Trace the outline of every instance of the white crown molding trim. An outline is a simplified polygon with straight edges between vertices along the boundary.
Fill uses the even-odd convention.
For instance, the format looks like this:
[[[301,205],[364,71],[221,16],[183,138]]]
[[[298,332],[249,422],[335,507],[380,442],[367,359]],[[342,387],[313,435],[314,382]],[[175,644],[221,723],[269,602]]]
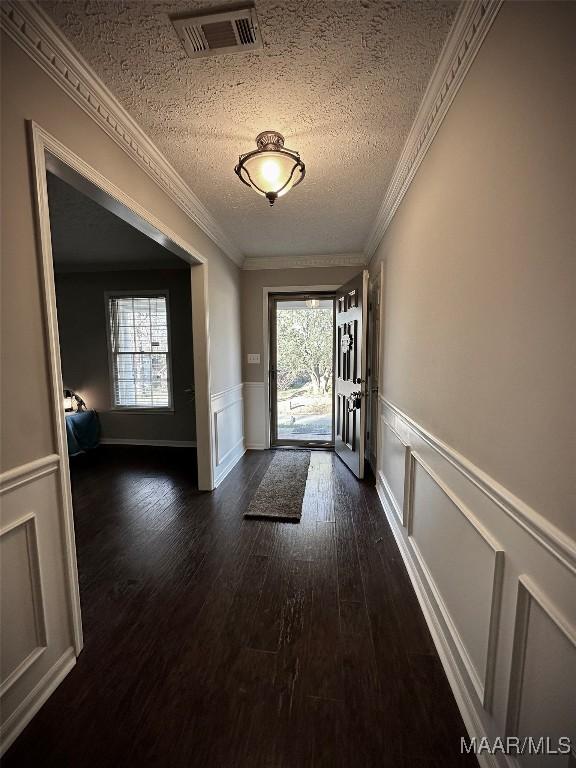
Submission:
[[[367,262],[371,259],[404,197],[448,110],[502,5],[503,0],[471,0],[461,3],[454,22],[428,84],[426,91],[388,187],[371,233],[365,245],[365,254]]]
[[[576,541],[562,531],[527,504],[517,497],[493,478],[451,447],[429,432],[399,408],[380,394],[379,401],[401,419],[425,441],[466,477],[501,509],[513,519],[572,573],[576,574]]]
[[[243,257],[240,251],[228,238],[213,217],[152,141],[128,113],[38,4],[34,2],[20,3],[9,0],[1,4],[0,25],[13,40],[114,140],[207,235],[220,248],[238,265],[242,265]]]
[[[242,267],[245,270],[256,270],[302,268],[348,266],[356,266],[361,267],[366,265],[367,261],[366,256],[361,253],[343,253],[339,254],[321,254],[305,256],[251,257],[246,257]]]

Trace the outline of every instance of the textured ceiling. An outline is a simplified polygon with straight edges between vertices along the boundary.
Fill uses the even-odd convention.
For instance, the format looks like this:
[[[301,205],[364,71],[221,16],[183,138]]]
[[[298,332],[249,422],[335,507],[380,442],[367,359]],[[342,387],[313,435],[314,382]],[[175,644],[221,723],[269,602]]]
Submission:
[[[265,49],[253,52],[196,59],[188,59],[167,16],[208,9],[214,5],[198,0],[172,1],[44,0],[42,6],[130,113],[136,119],[244,253],[250,256],[281,256],[362,251],[428,81],[456,11],[458,3],[433,0],[255,0]],[[266,201],[241,184],[232,172],[239,154],[253,149],[256,134],[265,129],[277,129],[286,136],[286,146],[299,150],[308,170],[304,182],[270,209]]]
[[[67,271],[93,269],[148,269],[152,268],[175,269],[187,269],[188,265],[163,247],[71,186],[48,172],[48,192],[53,255],[55,271]]]

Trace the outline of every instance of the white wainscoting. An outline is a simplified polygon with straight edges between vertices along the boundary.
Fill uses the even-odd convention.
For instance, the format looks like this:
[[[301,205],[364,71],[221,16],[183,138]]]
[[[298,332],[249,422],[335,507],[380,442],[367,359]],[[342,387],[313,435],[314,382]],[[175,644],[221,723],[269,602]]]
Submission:
[[[521,576],[519,580],[516,620],[508,710],[507,733],[520,737],[533,736],[537,738],[548,736],[555,741],[560,737],[571,736],[574,754],[576,753],[576,629],[557,608],[549,597],[541,592],[528,577]],[[539,766],[545,766],[571,768],[569,755],[561,757],[556,756],[542,757]],[[533,765],[533,759],[526,758],[526,765]]]
[[[1,634],[0,695],[2,719],[0,725],[1,734],[0,755],[8,748],[50,694],[75,664],[72,629],[70,623],[67,577],[62,552],[62,495],[59,479],[60,459],[55,453],[7,471],[0,476],[1,514],[0,532],[1,600],[2,623]]]
[[[267,411],[266,390],[264,382],[244,382],[244,394],[246,449],[264,450],[268,447],[267,430],[267,422],[266,415]]]
[[[213,433],[213,474],[215,488],[219,485],[236,464],[245,452],[244,425],[244,409],[243,384],[237,384],[211,396],[211,421]]]
[[[576,677],[576,543],[531,508],[381,396],[379,410],[378,492],[470,735],[477,737],[531,736],[570,737],[575,740]],[[484,753],[479,756],[481,765],[514,768],[520,765],[549,766],[547,757],[518,759]],[[550,764],[569,767],[569,756],[556,756]]]

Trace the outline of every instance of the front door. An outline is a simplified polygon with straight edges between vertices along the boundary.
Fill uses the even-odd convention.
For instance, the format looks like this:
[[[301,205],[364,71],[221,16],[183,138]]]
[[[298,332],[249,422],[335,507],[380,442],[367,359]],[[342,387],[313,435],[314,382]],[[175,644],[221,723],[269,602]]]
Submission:
[[[334,315],[334,294],[322,293],[305,294],[278,294],[270,296],[269,302],[270,338],[270,407],[271,446],[281,446],[332,447],[334,442],[333,388]]]
[[[336,292],[335,379],[335,451],[357,477],[361,479],[364,475],[366,405],[366,353],[364,341],[366,326],[368,271],[365,270]]]

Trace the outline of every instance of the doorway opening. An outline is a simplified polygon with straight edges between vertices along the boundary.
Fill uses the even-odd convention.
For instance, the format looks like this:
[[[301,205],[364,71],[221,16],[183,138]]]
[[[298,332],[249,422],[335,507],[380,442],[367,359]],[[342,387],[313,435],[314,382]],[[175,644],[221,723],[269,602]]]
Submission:
[[[54,426],[58,467],[63,538],[62,542],[75,654],[79,655],[83,647],[83,633],[67,432],[66,413],[83,410],[84,393],[90,399],[87,388],[71,391],[63,377],[61,336],[70,353],[66,369],[74,376],[82,362],[80,352],[91,364],[95,347],[85,333],[79,334],[73,317],[102,322],[105,343],[113,334],[117,356],[106,360],[106,346],[101,370],[109,376],[111,404],[118,408],[144,404],[143,397],[155,409],[158,404],[165,415],[175,403],[172,374],[179,375],[166,359],[171,354],[168,332],[170,307],[178,313],[177,307],[169,303],[170,287],[166,282],[158,289],[135,284],[137,270],[132,272],[127,285],[111,285],[116,305],[103,293],[96,309],[88,312],[83,304],[72,312],[73,320],[61,321],[57,299],[59,272],[66,274],[64,253],[59,267],[54,259],[52,226],[54,218],[49,202],[49,185],[69,185],[63,189],[85,196],[90,204],[96,204],[142,236],[150,249],[150,241],[162,249],[163,259],[169,259],[181,286],[186,282],[187,324],[191,324],[194,343],[186,350],[193,362],[193,376],[187,376],[185,387],[191,384],[194,403],[195,418],[187,425],[196,428],[196,442],[204,449],[194,453],[187,447],[184,471],[187,480],[201,490],[213,489],[212,441],[210,407],[207,284],[207,261],[197,250],[110,181],[36,124],[29,122],[29,133],[34,175],[42,288],[46,321],[51,389],[51,414]],[[144,313],[149,321],[140,323],[142,335],[150,341],[148,350],[124,350],[124,339],[120,340],[120,322],[112,326],[111,319],[118,318],[128,291],[131,299],[145,299]],[[102,233],[91,231],[88,225],[80,234],[72,251],[98,249]],[[71,232],[74,216],[63,216],[61,230],[65,236]],[[68,285],[68,305],[78,304],[73,287]],[[114,411],[108,420],[109,429],[119,426]],[[145,357],[134,359],[126,366],[126,355],[145,353]],[[133,495],[124,482],[119,485],[131,503]],[[82,281],[89,277],[90,269],[85,264],[80,271]],[[132,424],[130,440],[137,439],[137,428]],[[118,270],[110,269],[110,280],[119,278]],[[142,450],[122,445],[114,446],[118,450]],[[86,438],[97,440],[95,428]],[[161,445],[156,451],[164,454],[167,446]],[[141,440],[159,440],[140,436]]]
[[[269,298],[270,358],[270,440],[272,446],[300,446],[324,448],[332,448],[334,444],[334,341],[335,293],[315,292],[271,294]]]

